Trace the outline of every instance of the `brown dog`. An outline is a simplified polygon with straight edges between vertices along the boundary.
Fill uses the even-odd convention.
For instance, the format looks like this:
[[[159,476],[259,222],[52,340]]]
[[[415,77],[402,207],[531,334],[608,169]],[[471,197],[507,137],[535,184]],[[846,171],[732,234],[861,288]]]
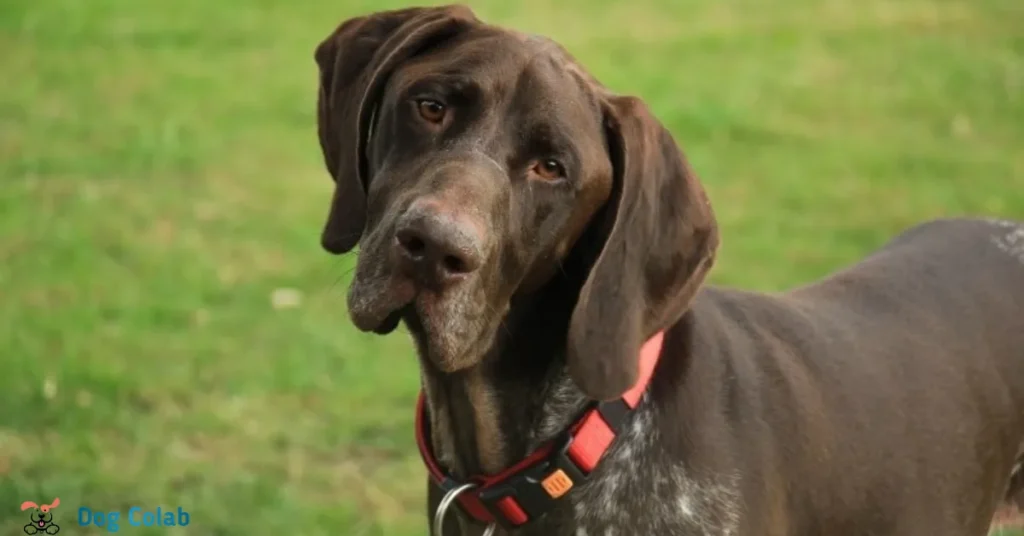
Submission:
[[[321,242],[333,254],[362,245],[347,303],[359,329],[388,333],[404,320],[417,344],[425,399],[421,449],[432,473],[428,512],[462,492],[443,530],[446,535],[480,534],[492,520],[502,533],[521,535],[688,535],[966,536],[985,534],[998,503],[1013,492],[1010,473],[1024,457],[1024,227],[1012,221],[942,220],[915,227],[854,267],[788,293],[769,295],[702,286],[719,242],[715,218],[703,189],[670,134],[637,98],[612,95],[552,41],[483,24],[464,6],[380,12],[344,22],[315,52],[321,71],[319,133],[326,164],[337,185]],[[580,463],[580,453],[595,455],[592,466]]]

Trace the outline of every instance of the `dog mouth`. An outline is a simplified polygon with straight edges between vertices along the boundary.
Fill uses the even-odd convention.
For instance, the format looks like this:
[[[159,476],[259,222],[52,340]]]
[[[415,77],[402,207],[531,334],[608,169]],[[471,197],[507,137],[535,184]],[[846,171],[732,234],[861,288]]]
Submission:
[[[384,335],[390,333],[396,329],[403,315],[403,311],[416,299],[417,291],[410,281],[374,274],[369,277],[361,277],[358,273],[349,290],[347,299],[350,318],[355,326],[362,331]]]
[[[381,323],[372,330],[375,334],[385,335],[394,331],[403,318],[412,313],[413,308],[411,304],[406,304],[387,315]]]
[[[480,348],[493,330],[493,307],[488,305],[489,287],[478,277],[473,277],[439,288],[421,281],[399,265],[383,246],[375,247],[376,241],[372,241],[360,254],[355,273],[347,293],[347,302],[350,321],[361,331],[384,335],[393,333],[401,323],[405,324],[416,346],[420,358],[445,373],[470,366],[480,359]]]
[[[364,314],[352,313],[354,322],[361,330],[372,332],[379,335],[386,335],[395,331],[403,319],[409,317],[415,313],[415,300],[398,304],[392,307],[383,309],[377,312]],[[359,320],[355,320],[358,316]]]
[[[387,280],[364,281],[357,278],[354,282],[348,297],[350,315],[357,328],[363,331],[384,335],[392,333],[404,319],[414,326],[420,327],[424,325],[423,313],[434,309],[426,304],[436,302],[442,298],[419,288],[411,282],[401,278],[391,278]]]
[[[464,368],[473,362],[474,349],[485,334],[486,316],[478,306],[482,301],[471,299],[475,292],[459,291],[436,292],[419,286],[403,277],[386,277],[361,279],[357,276],[349,291],[348,300],[350,316],[355,326],[362,331],[383,335],[391,334],[404,321],[422,357],[442,371],[450,372]]]
[[[354,312],[353,315],[361,318],[356,323],[360,329],[382,335],[386,335],[394,332],[403,320],[411,327],[414,333],[423,333],[435,324],[450,324],[443,319],[437,319],[433,318],[439,308],[438,304],[443,298],[432,294],[426,291],[415,291],[411,298],[383,304],[376,311]]]

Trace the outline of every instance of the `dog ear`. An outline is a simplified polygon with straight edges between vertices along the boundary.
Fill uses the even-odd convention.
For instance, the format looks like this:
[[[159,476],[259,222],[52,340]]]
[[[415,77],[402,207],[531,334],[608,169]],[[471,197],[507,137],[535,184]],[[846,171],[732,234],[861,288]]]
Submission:
[[[706,194],[669,131],[656,120],[642,101],[633,97],[608,97],[605,102],[605,125],[614,173],[612,192],[604,211],[604,221],[595,222],[611,228],[582,288],[571,318],[568,339],[568,366],[570,374],[584,393],[596,400],[610,400],[620,396],[634,385],[638,378],[639,350],[646,339],[678,320],[686,311],[713,263],[719,241],[716,220]]]
[[[37,504],[31,501],[26,501],[22,503],[21,508],[22,511],[32,508],[38,508]]]
[[[373,113],[390,75],[399,64],[428,47],[452,36],[478,21],[470,9],[460,4],[440,7],[416,8],[380,12],[345,21],[317,47],[314,55],[320,71],[320,86],[317,106],[319,138],[326,166],[336,185],[328,217],[322,235],[322,246],[331,253],[345,253],[356,246],[364,229],[366,213],[366,193],[369,182],[366,149]]]

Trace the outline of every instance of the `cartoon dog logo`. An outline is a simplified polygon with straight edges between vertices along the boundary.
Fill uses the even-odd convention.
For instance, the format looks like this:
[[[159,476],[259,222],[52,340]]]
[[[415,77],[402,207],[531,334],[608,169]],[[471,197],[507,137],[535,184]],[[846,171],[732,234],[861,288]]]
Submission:
[[[58,507],[60,503],[59,498],[55,498],[51,504],[38,505],[30,500],[21,504],[21,511],[32,509],[30,516],[31,523],[24,526],[23,529],[26,534],[33,535],[43,533],[52,535],[59,533],[60,527],[53,522],[53,518],[52,509]]]

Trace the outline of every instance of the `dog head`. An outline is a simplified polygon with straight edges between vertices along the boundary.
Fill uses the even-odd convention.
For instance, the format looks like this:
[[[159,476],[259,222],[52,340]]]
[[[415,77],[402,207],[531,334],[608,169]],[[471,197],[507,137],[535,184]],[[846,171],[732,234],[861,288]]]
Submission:
[[[31,501],[26,501],[21,504],[21,511],[32,509],[30,513],[30,519],[33,525],[38,527],[40,530],[52,523],[53,517],[51,510],[59,506],[60,502],[59,498],[55,498],[52,503],[39,505]]]
[[[336,254],[361,246],[356,271],[348,296],[349,313],[358,328],[387,334],[404,318],[426,362],[447,373],[473,366],[492,344],[512,300],[542,289],[571,254],[587,258],[588,268],[573,312],[567,339],[568,366],[574,379],[590,397],[613,399],[636,382],[638,349],[645,339],[684,313],[711,265],[719,241],[714,216],[705,193],[672,138],[639,98],[613,95],[587,74],[565,50],[551,41],[483,24],[468,8],[458,5],[382,12],[345,21],[317,47],[315,57],[320,69],[318,120],[321,149],[336,186],[322,237],[323,247]]]

